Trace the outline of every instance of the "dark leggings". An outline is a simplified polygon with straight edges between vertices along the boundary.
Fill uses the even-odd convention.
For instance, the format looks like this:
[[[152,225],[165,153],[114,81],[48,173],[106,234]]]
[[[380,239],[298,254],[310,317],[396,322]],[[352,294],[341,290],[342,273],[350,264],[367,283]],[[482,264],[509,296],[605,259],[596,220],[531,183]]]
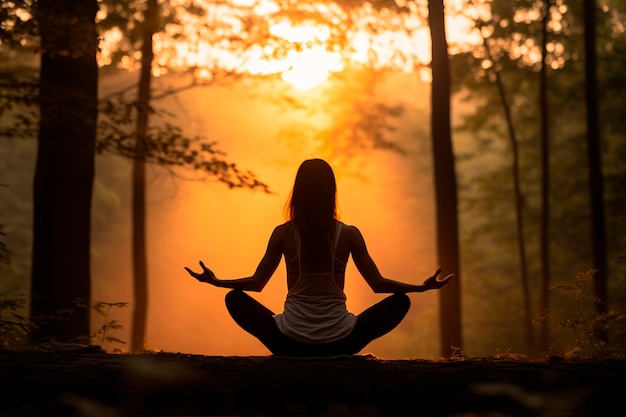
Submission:
[[[317,344],[304,343],[292,339],[280,331],[275,322],[273,312],[247,294],[239,290],[233,290],[226,295],[226,305],[229,312],[238,325],[257,338],[275,355],[290,356],[323,356],[352,355],[357,353],[373,340],[380,337],[394,329],[406,315],[410,307],[410,298],[405,294],[394,294],[386,298],[359,314],[353,330],[350,334],[339,340],[327,343]]]

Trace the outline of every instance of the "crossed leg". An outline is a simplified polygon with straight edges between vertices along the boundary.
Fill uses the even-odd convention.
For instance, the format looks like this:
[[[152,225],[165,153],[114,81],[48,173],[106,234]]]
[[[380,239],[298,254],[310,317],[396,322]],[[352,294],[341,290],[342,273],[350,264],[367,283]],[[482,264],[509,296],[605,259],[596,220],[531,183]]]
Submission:
[[[280,332],[273,318],[274,313],[246,293],[236,290],[232,290],[226,296],[225,300],[227,309],[234,320],[240,327],[257,338],[273,353],[280,348],[283,344],[288,342],[285,335]]]
[[[410,307],[410,299],[405,293],[396,293],[384,299],[370,307],[358,315],[354,329],[349,335],[339,341],[345,344],[347,349],[351,351],[355,354],[362,350],[368,344],[374,340],[392,331],[405,317]]]
[[[394,294],[386,298],[359,314],[353,331],[342,339],[328,343],[316,344],[303,343],[290,338],[280,331],[275,322],[273,312],[244,292],[237,290],[232,290],[226,296],[226,306],[230,314],[238,325],[261,341],[273,354],[289,356],[319,356],[352,355],[357,353],[373,340],[380,337],[394,329],[406,315],[410,307],[410,298],[405,294]]]

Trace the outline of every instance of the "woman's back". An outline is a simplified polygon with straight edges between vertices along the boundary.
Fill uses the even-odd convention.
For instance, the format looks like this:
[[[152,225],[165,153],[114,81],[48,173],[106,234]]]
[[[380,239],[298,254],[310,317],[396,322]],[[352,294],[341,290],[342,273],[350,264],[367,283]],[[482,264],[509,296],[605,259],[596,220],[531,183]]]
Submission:
[[[306,253],[306,243],[297,226],[291,224],[287,226],[289,231],[285,237],[288,242],[284,245],[291,250],[285,252],[288,274],[288,290],[283,313],[276,316],[276,324],[282,332],[299,341],[310,343],[330,342],[344,337],[351,332],[355,322],[355,316],[346,309],[346,297],[343,290],[345,262],[335,256],[335,249],[344,229],[343,223],[338,222],[331,228],[332,233],[324,246],[313,253]],[[300,262],[306,258],[308,263]]]
[[[304,238],[297,227],[292,221],[285,224],[284,247],[284,254],[286,262],[288,289],[293,287],[301,273],[308,274],[333,273],[336,284],[342,290],[344,286],[346,265],[350,254],[350,249],[346,231],[349,227],[336,220],[334,225],[331,229],[330,235],[314,254],[307,251],[306,234]]]

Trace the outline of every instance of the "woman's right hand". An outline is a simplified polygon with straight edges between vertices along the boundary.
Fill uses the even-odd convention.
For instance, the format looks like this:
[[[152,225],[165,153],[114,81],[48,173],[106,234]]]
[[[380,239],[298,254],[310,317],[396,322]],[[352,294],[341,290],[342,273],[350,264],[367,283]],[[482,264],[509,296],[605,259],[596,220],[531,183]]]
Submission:
[[[199,281],[205,283],[214,284],[217,280],[216,276],[211,270],[206,267],[201,260],[199,263],[203,271],[202,273],[198,273],[193,271],[189,268],[185,266],[185,270],[193,277]]]

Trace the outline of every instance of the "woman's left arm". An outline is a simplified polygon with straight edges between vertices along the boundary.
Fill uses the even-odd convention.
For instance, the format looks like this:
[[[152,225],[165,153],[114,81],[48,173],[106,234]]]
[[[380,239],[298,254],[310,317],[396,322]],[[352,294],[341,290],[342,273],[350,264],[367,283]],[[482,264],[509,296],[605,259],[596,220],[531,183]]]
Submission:
[[[257,268],[252,276],[243,278],[222,280],[217,278],[213,272],[200,261],[199,263],[203,271],[199,273],[193,271],[187,267],[184,268],[190,275],[200,281],[219,287],[235,289],[246,291],[254,291],[258,292],[263,289],[279,265],[283,252],[283,232],[279,225],[273,232],[269,240],[266,251]]]
[[[358,270],[375,293],[401,293],[424,292],[430,290],[439,289],[449,282],[455,276],[451,274],[443,278],[439,278],[441,271],[439,267],[434,274],[426,279],[422,284],[413,284],[405,283],[383,277],[368,252],[365,241],[359,230],[352,225],[348,230],[350,242],[350,246],[353,260]]]

